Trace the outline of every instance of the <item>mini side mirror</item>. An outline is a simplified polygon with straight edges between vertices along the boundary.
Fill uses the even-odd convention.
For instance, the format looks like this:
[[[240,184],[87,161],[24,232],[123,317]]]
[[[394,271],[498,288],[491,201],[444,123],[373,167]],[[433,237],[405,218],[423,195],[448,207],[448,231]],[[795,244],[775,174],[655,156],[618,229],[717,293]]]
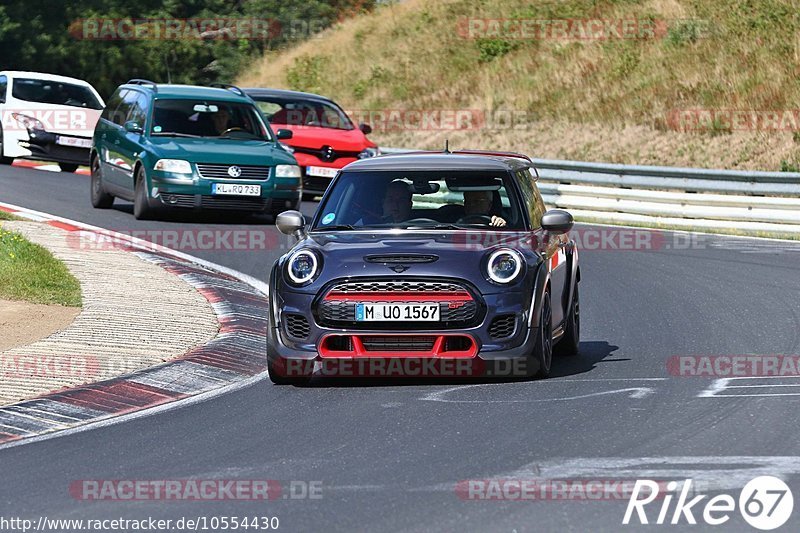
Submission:
[[[292,138],[294,133],[290,130],[286,129],[278,129],[276,133],[277,139],[280,140],[287,140]]]
[[[568,232],[572,229],[574,222],[572,215],[568,212],[563,210],[553,209],[544,213],[541,219],[541,225],[543,229],[549,232],[559,234]]]
[[[295,210],[281,212],[276,218],[276,226],[281,233],[295,236],[298,240],[303,237],[304,233],[305,221],[303,214]]]

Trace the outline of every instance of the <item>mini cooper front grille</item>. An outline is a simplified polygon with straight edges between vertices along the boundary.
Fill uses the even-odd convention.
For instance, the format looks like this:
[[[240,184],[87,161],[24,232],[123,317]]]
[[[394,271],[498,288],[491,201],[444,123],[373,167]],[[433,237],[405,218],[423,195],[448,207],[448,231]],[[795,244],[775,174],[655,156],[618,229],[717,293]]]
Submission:
[[[369,263],[390,264],[428,263],[435,262],[439,257],[435,255],[411,254],[398,254],[396,255],[373,255],[365,256],[364,260]]]
[[[299,339],[306,339],[310,333],[310,326],[308,320],[303,315],[295,314],[288,314],[285,316],[287,332],[293,337]]]
[[[372,352],[401,352],[405,351],[412,352],[428,352],[432,350],[437,337],[432,335],[422,336],[407,336],[403,335],[397,336],[365,336],[361,337],[362,342],[366,350]]]
[[[465,291],[464,287],[456,283],[443,281],[428,281],[406,280],[398,281],[388,280],[386,281],[357,281],[341,283],[334,286],[330,292],[345,293],[352,293],[373,292],[377,293],[386,292],[408,292],[461,293]]]
[[[204,164],[198,163],[197,166],[200,176],[206,179],[226,179],[249,180],[258,180],[263,181],[269,179],[270,173],[270,167],[264,166],[239,165],[217,164]]]
[[[497,339],[500,339],[510,337],[514,332],[516,325],[516,316],[509,314],[507,315],[500,315],[494,318],[488,330],[490,337]]]

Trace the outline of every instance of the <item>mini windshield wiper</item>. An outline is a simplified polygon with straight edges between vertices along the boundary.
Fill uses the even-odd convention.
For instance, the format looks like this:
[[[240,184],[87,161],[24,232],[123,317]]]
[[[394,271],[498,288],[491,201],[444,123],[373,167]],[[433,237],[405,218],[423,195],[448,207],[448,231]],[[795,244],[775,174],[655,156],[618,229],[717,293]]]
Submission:
[[[402,229],[468,229],[468,226],[460,225],[452,223],[445,223],[443,224],[437,224],[425,225],[421,224],[415,225],[402,226]]]
[[[173,132],[157,132],[152,134],[152,136],[167,137],[175,137],[196,138],[200,138],[203,136],[197,135],[189,134]]]

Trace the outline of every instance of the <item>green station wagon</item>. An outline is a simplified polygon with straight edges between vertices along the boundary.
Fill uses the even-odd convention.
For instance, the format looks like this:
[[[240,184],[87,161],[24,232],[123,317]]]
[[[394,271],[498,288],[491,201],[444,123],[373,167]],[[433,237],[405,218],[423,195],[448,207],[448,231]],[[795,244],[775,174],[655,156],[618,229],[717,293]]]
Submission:
[[[117,197],[134,202],[134,214],[137,219],[152,218],[160,210],[172,208],[210,209],[273,214],[298,207],[302,195],[301,172],[294,157],[278,141],[292,137],[289,130],[279,130],[275,135],[253,101],[237,87],[226,85],[207,87],[180,85],[166,85],[136,79],[120,86],[110,98],[95,129],[90,157],[91,175],[91,203],[96,208],[110,208]]]

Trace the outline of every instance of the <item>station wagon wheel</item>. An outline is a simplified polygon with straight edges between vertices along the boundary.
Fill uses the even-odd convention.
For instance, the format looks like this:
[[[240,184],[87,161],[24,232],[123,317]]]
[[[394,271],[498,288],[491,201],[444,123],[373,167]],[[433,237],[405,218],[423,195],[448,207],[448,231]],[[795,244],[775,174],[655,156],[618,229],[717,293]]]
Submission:
[[[570,356],[577,355],[579,351],[580,335],[580,315],[579,286],[576,281],[572,300],[570,312],[566,320],[564,335],[555,347],[554,351],[558,355]]]
[[[91,177],[90,194],[92,206],[101,209],[107,209],[113,206],[114,197],[106,192],[105,191],[102,182],[102,175],[98,155],[92,159],[91,166]]]
[[[545,292],[541,305],[540,318],[537,330],[536,341],[531,359],[538,363],[538,369],[534,376],[537,380],[549,377],[551,369],[552,359],[552,313],[549,292]]]
[[[146,220],[152,217],[153,213],[153,209],[149,206],[145,174],[143,167],[140,166],[136,173],[136,178],[134,200],[134,215],[137,220]]]

